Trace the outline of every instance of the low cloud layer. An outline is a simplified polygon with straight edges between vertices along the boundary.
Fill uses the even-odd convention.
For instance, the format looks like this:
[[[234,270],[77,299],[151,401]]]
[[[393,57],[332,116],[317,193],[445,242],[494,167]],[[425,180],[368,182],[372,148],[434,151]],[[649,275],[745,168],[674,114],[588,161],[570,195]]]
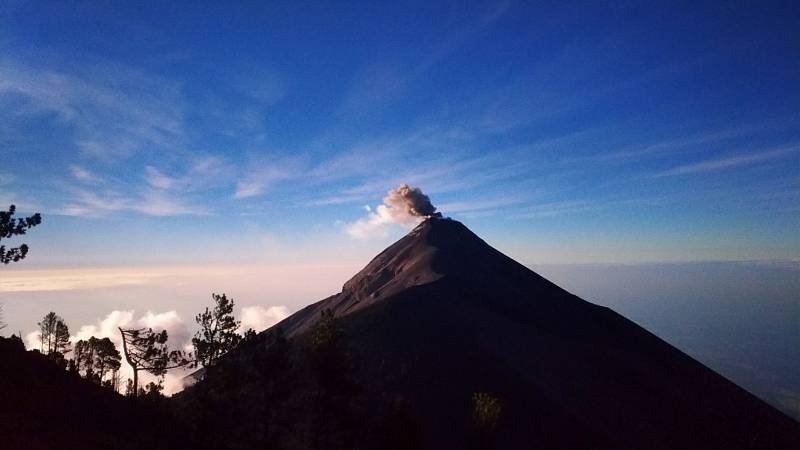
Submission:
[[[267,308],[260,306],[252,306],[248,307],[243,307],[241,311],[241,328],[243,331],[251,328],[257,332],[262,331],[281,321],[289,315],[289,311],[287,307],[283,306],[274,306]]]
[[[386,236],[389,226],[394,225],[413,226],[428,217],[441,217],[441,213],[436,211],[436,207],[431,202],[428,196],[423,193],[419,188],[410,186],[402,183],[399,187],[388,192],[382,203],[373,210],[368,207],[368,216],[346,226],[346,230],[353,238],[364,239]]]
[[[149,311],[137,317],[134,310],[115,310],[93,324],[84,325],[72,330],[70,340],[73,345],[80,340],[87,340],[91,337],[111,339],[121,354],[123,350],[121,338],[118,328],[151,328],[155,330],[166,330],[169,337],[169,348],[189,351],[193,350],[191,340],[193,333],[177,311],[155,312]],[[240,333],[250,327],[259,333],[289,316],[289,309],[285,306],[275,306],[267,307],[256,305],[242,308],[239,317],[241,321]],[[192,371],[176,369],[168,372],[164,379],[164,394],[171,395],[183,389],[182,378]],[[29,350],[41,348],[38,331],[32,331],[25,336],[26,346]],[[132,368],[126,362],[123,358],[120,374],[123,383],[133,376]],[[140,387],[152,381],[158,381],[155,377],[141,370],[140,375]],[[72,357],[71,353],[67,355],[68,359]]]
[[[79,340],[85,340],[93,336],[97,338],[108,338],[116,345],[118,350],[122,353],[122,342],[118,327],[127,328],[140,328],[145,327],[157,330],[166,330],[169,336],[169,344],[171,348],[186,350],[191,349],[191,335],[186,325],[175,310],[162,313],[156,313],[148,311],[137,319],[134,311],[130,310],[125,311],[115,310],[96,323],[82,326],[70,336],[70,340],[73,344]],[[181,378],[189,373],[188,372],[177,370],[166,374],[164,381],[164,393],[169,395],[179,391],[183,388]],[[35,331],[26,335],[26,345],[28,349],[40,349],[39,333]],[[120,375],[124,383],[126,379],[133,377],[133,371],[124,359],[124,354]],[[144,371],[140,371],[139,384],[143,386],[157,379]],[[72,357],[71,353],[67,355],[68,359]]]

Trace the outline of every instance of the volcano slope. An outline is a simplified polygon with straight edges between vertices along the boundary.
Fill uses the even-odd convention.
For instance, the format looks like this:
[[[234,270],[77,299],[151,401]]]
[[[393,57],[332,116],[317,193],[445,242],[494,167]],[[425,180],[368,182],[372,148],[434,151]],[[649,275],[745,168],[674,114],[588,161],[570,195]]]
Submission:
[[[179,409],[197,425],[226,416],[230,434],[213,445],[236,442],[236,446],[261,445],[295,448],[628,448],[669,449],[797,448],[800,438],[798,423],[617,313],[574,296],[489,246],[458,221],[430,217],[379,255],[343,286],[342,292],[304,308],[235,351],[201,381],[174,399]],[[321,366],[314,346],[330,327],[331,312],[347,349],[327,373],[314,372]],[[483,392],[500,402],[488,420],[473,398]],[[261,424],[259,433],[251,433],[254,422]],[[319,394],[336,391],[337,396]]]

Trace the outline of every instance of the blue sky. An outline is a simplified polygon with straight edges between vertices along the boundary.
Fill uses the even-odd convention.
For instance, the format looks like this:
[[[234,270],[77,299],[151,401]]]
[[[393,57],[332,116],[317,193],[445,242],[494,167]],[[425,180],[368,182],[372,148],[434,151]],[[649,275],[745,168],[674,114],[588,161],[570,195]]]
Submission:
[[[797,4],[658,5],[615,2],[565,6],[560,3],[326,2],[247,3],[238,7],[173,3],[148,7],[92,2],[10,2],[0,12],[0,205],[16,203],[21,211],[41,211],[45,221],[27,237],[32,254],[15,269],[60,266],[113,266],[260,263],[309,264],[362,263],[405,231],[393,226],[371,236],[352,237],[347,227],[368,217],[389,190],[404,182],[420,187],[445,214],[461,220],[491,243],[524,263],[551,263],[795,259],[800,255],[800,40]]]

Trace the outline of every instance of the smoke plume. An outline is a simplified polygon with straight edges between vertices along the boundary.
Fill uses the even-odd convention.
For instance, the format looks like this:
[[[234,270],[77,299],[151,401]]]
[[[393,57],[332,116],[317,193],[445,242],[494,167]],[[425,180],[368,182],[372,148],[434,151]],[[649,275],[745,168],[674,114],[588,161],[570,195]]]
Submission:
[[[422,192],[419,188],[411,187],[406,184],[401,184],[398,188],[390,191],[384,199],[384,204],[396,211],[404,210],[407,216],[414,217],[441,217],[441,213],[436,213],[436,208],[430,201],[429,197]]]
[[[410,186],[402,183],[399,187],[388,192],[381,205],[377,206],[374,210],[369,210],[368,216],[350,224],[347,228],[348,233],[355,238],[364,239],[377,236],[385,236],[389,225],[395,224],[406,225],[414,225],[429,217],[442,217],[441,213],[436,211],[436,207],[431,202],[428,196],[423,193],[419,188]]]

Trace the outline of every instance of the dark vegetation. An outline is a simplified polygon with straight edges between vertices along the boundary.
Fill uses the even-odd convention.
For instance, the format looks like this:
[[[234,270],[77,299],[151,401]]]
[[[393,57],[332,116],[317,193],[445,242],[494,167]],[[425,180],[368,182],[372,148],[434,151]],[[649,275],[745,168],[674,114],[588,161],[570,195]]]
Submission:
[[[118,372],[121,366],[121,355],[112,341],[108,337],[100,339],[91,336],[88,340],[80,340],[75,345],[73,358],[69,360],[68,368],[70,372],[75,373],[90,381],[110,388],[115,391],[119,391],[119,376]]]
[[[169,449],[192,448],[192,436],[180,429],[178,424],[170,418],[166,410],[156,405],[124,397],[110,389],[103,387],[76,374],[65,371],[50,358],[36,351],[25,351],[22,341],[18,337],[0,338],[0,440],[0,448],[11,450],[66,449]]]
[[[214,305],[213,309],[205,308],[204,312],[196,316],[195,320],[200,325],[200,329],[192,340],[195,351],[195,366],[199,364],[205,367],[215,364],[220,358],[238,345],[243,337],[237,333],[241,323],[235,320],[233,313],[234,303],[233,299],[229,299],[225,294],[212,294]]]
[[[16,206],[12,204],[7,211],[0,211],[0,241],[19,235],[24,235],[29,229],[38,225],[41,223],[41,216],[38,212],[31,216],[23,218],[14,218],[16,211]],[[0,245],[0,263],[5,264],[12,262],[17,262],[25,258],[30,248],[26,244],[22,244],[18,247],[13,247],[7,249],[5,245]]]
[[[40,352],[48,356],[53,360],[58,361],[59,365],[66,367],[66,362],[63,356],[71,350],[69,339],[70,336],[68,327],[62,318],[52,311],[45,316],[41,322],[37,323],[40,329],[39,338],[41,345]]]
[[[122,354],[108,337],[98,338],[93,336],[70,345],[68,325],[57,313],[49,312],[39,323],[39,348],[27,351],[20,337],[0,338],[0,394],[4,394],[0,406],[0,449],[156,449],[201,448],[196,435],[189,433],[182,420],[176,420],[170,402],[163,395],[163,375],[170,369],[191,364],[190,354],[168,348],[168,334],[163,330],[142,329],[120,330],[126,358],[136,369],[133,380],[128,379],[123,388],[119,375]],[[235,333],[239,323],[233,320],[233,300],[223,295],[213,297],[216,303],[214,319],[200,324],[215,326],[217,320],[225,324],[236,323],[235,327],[228,326],[213,335],[237,342],[255,339],[255,334],[251,329],[242,337],[230,338],[229,333]],[[138,370],[145,370],[159,378],[143,386],[138,386]],[[195,346],[210,347],[199,331],[194,340]],[[216,358],[222,357],[233,346],[217,349]]]
[[[278,326],[245,342],[231,355],[207,370],[202,381],[172,398],[176,416],[183,420],[209,449],[215,448],[244,449],[248,448],[335,449],[368,448],[415,448],[418,431],[402,400],[387,393],[376,404],[362,392],[358,357],[332,312],[327,309],[307,335],[288,340]]]
[[[123,349],[126,360],[133,369],[133,379],[126,390],[127,395],[139,396],[138,376],[140,371],[146,371],[158,377],[163,377],[169,369],[187,366],[190,362],[182,350],[170,350],[167,344],[168,334],[166,330],[156,331],[150,328],[132,329],[125,329],[119,328],[123,344]],[[147,386],[146,392],[160,392],[162,389],[160,381],[158,384],[153,383]]]

